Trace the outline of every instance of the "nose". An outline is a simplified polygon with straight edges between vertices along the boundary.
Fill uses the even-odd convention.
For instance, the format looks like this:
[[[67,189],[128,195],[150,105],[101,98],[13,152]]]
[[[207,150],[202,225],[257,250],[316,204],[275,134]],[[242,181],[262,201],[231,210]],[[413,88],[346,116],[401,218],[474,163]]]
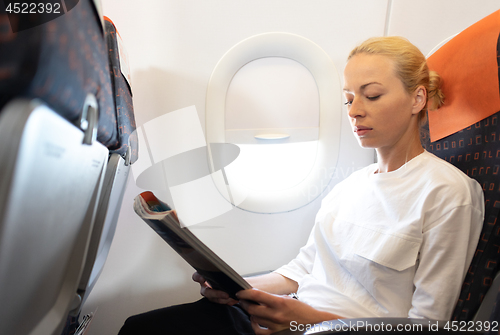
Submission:
[[[363,104],[361,100],[356,98],[354,98],[348,107],[348,116],[353,119],[355,119],[359,117],[363,117],[365,116],[365,112]]]

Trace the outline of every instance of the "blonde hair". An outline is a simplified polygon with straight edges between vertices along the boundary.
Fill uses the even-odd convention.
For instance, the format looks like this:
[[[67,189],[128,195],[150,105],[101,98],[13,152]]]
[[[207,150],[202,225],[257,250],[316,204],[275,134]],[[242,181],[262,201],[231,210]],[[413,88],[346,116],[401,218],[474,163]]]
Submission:
[[[434,71],[429,71],[425,57],[417,47],[403,37],[392,36],[390,37],[374,37],[365,41],[353,49],[348,56],[348,60],[357,54],[361,53],[383,55],[388,57],[394,61],[397,76],[399,77],[409,94],[413,93],[419,86],[424,86],[427,92],[427,100],[426,104],[419,115],[419,120],[424,120],[428,109],[433,110],[437,109],[443,105],[444,101],[444,95],[440,88],[442,81],[438,73]]]

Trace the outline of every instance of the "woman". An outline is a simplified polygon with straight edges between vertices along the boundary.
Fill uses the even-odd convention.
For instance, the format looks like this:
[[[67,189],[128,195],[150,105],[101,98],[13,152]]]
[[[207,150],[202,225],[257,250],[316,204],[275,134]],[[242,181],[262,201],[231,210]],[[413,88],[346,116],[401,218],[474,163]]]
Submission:
[[[354,134],[362,147],[376,149],[378,162],[354,173],[336,186],[324,199],[308,242],[293,261],[270,274],[247,279],[254,288],[237,293],[239,304],[225,293],[211,289],[201,276],[195,272],[193,279],[201,284],[201,294],[206,298],[196,303],[151,312],[128,320],[122,334],[133,334],[132,329],[150,329],[146,333],[152,334],[152,329],[172,329],[172,321],[188,311],[190,320],[195,322],[205,309],[215,312],[193,328],[202,333],[226,334],[268,334],[300,324],[309,325],[331,319],[359,317],[422,317],[441,320],[449,319],[460,290],[463,279],[476,247],[483,220],[483,198],[481,186],[456,168],[425,151],[420,144],[419,123],[424,119],[427,107],[438,108],[444,100],[439,88],[439,75],[429,72],[424,57],[418,49],[405,39],[396,36],[368,39],[350,53],[344,73],[346,105]],[[218,329],[203,331],[198,327],[215,319],[223,320]],[[298,293],[298,300],[288,297],[289,293]],[[189,333],[188,329],[178,328],[177,333]]]

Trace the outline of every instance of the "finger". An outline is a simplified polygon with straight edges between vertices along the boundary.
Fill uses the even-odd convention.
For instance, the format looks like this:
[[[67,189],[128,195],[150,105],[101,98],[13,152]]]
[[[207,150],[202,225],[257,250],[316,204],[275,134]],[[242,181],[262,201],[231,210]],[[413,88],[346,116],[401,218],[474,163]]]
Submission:
[[[208,287],[202,287],[201,290],[202,295],[208,298],[213,299],[222,299],[220,300],[226,299],[230,299],[230,297],[226,292],[212,289]]]
[[[274,315],[273,309],[272,309],[265,305],[259,304],[257,304],[252,301],[240,300],[240,306],[249,314],[255,317],[259,317],[261,318],[268,319],[273,315]]]
[[[194,272],[192,276],[192,280],[201,284],[205,283],[206,281],[206,280],[202,275],[197,272]]]
[[[239,303],[239,301],[232,298],[231,298],[224,304],[230,305],[228,306],[232,306],[235,305]]]
[[[262,326],[258,323],[254,317],[251,317],[251,324],[252,328],[256,335],[265,335],[272,334],[272,330]]]
[[[240,302],[230,297],[227,293],[222,291],[216,290],[206,287],[202,287],[200,291],[201,295],[203,296],[212,302],[220,304],[224,304],[232,306]]]
[[[252,301],[263,304],[268,306],[272,306],[276,303],[278,296],[256,289],[252,288],[252,289],[243,290],[236,293],[237,298],[240,299]]]
[[[227,305],[232,306],[240,302],[231,298],[227,298],[229,299],[217,299],[216,303],[223,304]]]

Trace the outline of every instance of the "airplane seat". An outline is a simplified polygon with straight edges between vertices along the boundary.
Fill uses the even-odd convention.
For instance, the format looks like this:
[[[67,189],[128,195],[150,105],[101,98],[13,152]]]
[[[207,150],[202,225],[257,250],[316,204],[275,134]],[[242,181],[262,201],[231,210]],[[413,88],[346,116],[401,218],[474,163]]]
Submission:
[[[494,307],[490,316],[490,322],[496,321],[496,322],[500,323],[500,291],[499,289],[496,293],[496,300],[494,304]],[[492,334],[494,333],[492,332],[491,332]]]
[[[500,97],[498,89],[500,81],[500,11],[496,11],[462,32],[429,57],[429,67],[439,73],[443,77],[444,83],[443,90],[449,102],[438,110],[429,112],[429,122],[422,133],[422,143],[428,151],[453,164],[479,183],[483,187],[485,202],[485,217],[481,234],[474,258],[466,275],[461,293],[451,319],[458,321],[480,320],[488,321],[493,306],[491,302],[488,307],[482,302],[493,301],[484,299],[489,289],[496,293],[500,284],[500,279],[496,279],[499,268],[500,224],[499,220],[500,209],[499,178],[498,174],[500,166],[500,144],[498,140],[500,111]],[[485,99],[488,104],[476,103],[481,99]]]
[[[106,42],[109,53],[109,68],[116,111],[119,140],[120,145],[116,149],[110,150],[106,171],[104,176],[103,187],[99,201],[88,252],[88,256],[78,288],[78,294],[80,299],[70,312],[63,334],[71,334],[79,325],[79,315],[82,307],[92,290],[103,269],[115,232],[125,188],[131,165],[138,159],[138,146],[130,80],[128,76],[128,64],[122,59],[124,51],[123,43],[115,26],[111,19],[104,17],[104,30]]]
[[[437,326],[432,320],[404,318],[367,318],[334,320],[323,327],[318,327],[314,334],[348,333],[354,331],[388,330],[387,325],[391,325],[393,332],[398,324],[413,330],[414,325],[421,325],[418,333],[446,333],[463,329],[468,329],[472,322],[475,330],[481,333],[493,330],[490,323],[487,330],[485,321],[498,321],[499,307],[494,302],[500,303],[500,278],[499,265],[500,243],[500,118],[500,9],[474,24],[447,42],[428,58],[429,68],[438,72],[443,80],[443,91],[446,97],[445,103],[440,109],[428,112],[429,120],[421,129],[421,142],[426,150],[456,166],[482,186],[485,200],[485,215],[482,230],[476,251],[465,277],[461,292],[449,323],[441,322]],[[284,331],[279,334],[296,334],[296,332]],[[382,322],[387,327],[381,328]],[[356,328],[348,327],[355,324]]]
[[[0,155],[2,162],[0,196],[0,316],[0,334],[60,334],[70,306],[75,298],[76,286],[81,275],[93,223],[95,203],[91,200],[99,195],[108,152],[104,146],[96,142],[90,144],[84,143],[85,133],[43,104],[33,100],[15,100],[5,106],[0,115],[0,134],[2,145]]]
[[[499,158],[496,153],[500,150],[500,143],[496,140],[500,111],[487,118],[469,127],[435,142],[430,142],[429,135],[423,138],[426,150],[452,163],[472,178],[477,180],[483,188],[485,200],[485,217],[481,234],[477,249],[466,276],[459,299],[453,313],[452,320],[463,321],[473,320],[490,287],[495,282],[496,287],[491,290],[497,292],[500,280],[494,280],[498,272],[498,257],[500,241],[499,229],[500,225],[498,221],[500,197],[497,189],[499,185],[498,169]],[[479,319],[488,320],[492,308],[491,304],[487,313]]]
[[[137,160],[137,146],[132,134],[135,128],[130,89],[119,82],[117,68],[111,68],[99,0],[66,1],[65,13],[55,17],[48,14],[22,15],[10,11],[0,2],[0,111],[0,208],[0,321],[0,334],[61,334],[69,313],[75,311],[90,291],[84,284],[93,286],[100,270],[93,274],[94,264],[103,264],[112,238],[130,164]],[[113,88],[119,89],[119,94],[113,94]],[[110,77],[114,70],[117,76]]]

